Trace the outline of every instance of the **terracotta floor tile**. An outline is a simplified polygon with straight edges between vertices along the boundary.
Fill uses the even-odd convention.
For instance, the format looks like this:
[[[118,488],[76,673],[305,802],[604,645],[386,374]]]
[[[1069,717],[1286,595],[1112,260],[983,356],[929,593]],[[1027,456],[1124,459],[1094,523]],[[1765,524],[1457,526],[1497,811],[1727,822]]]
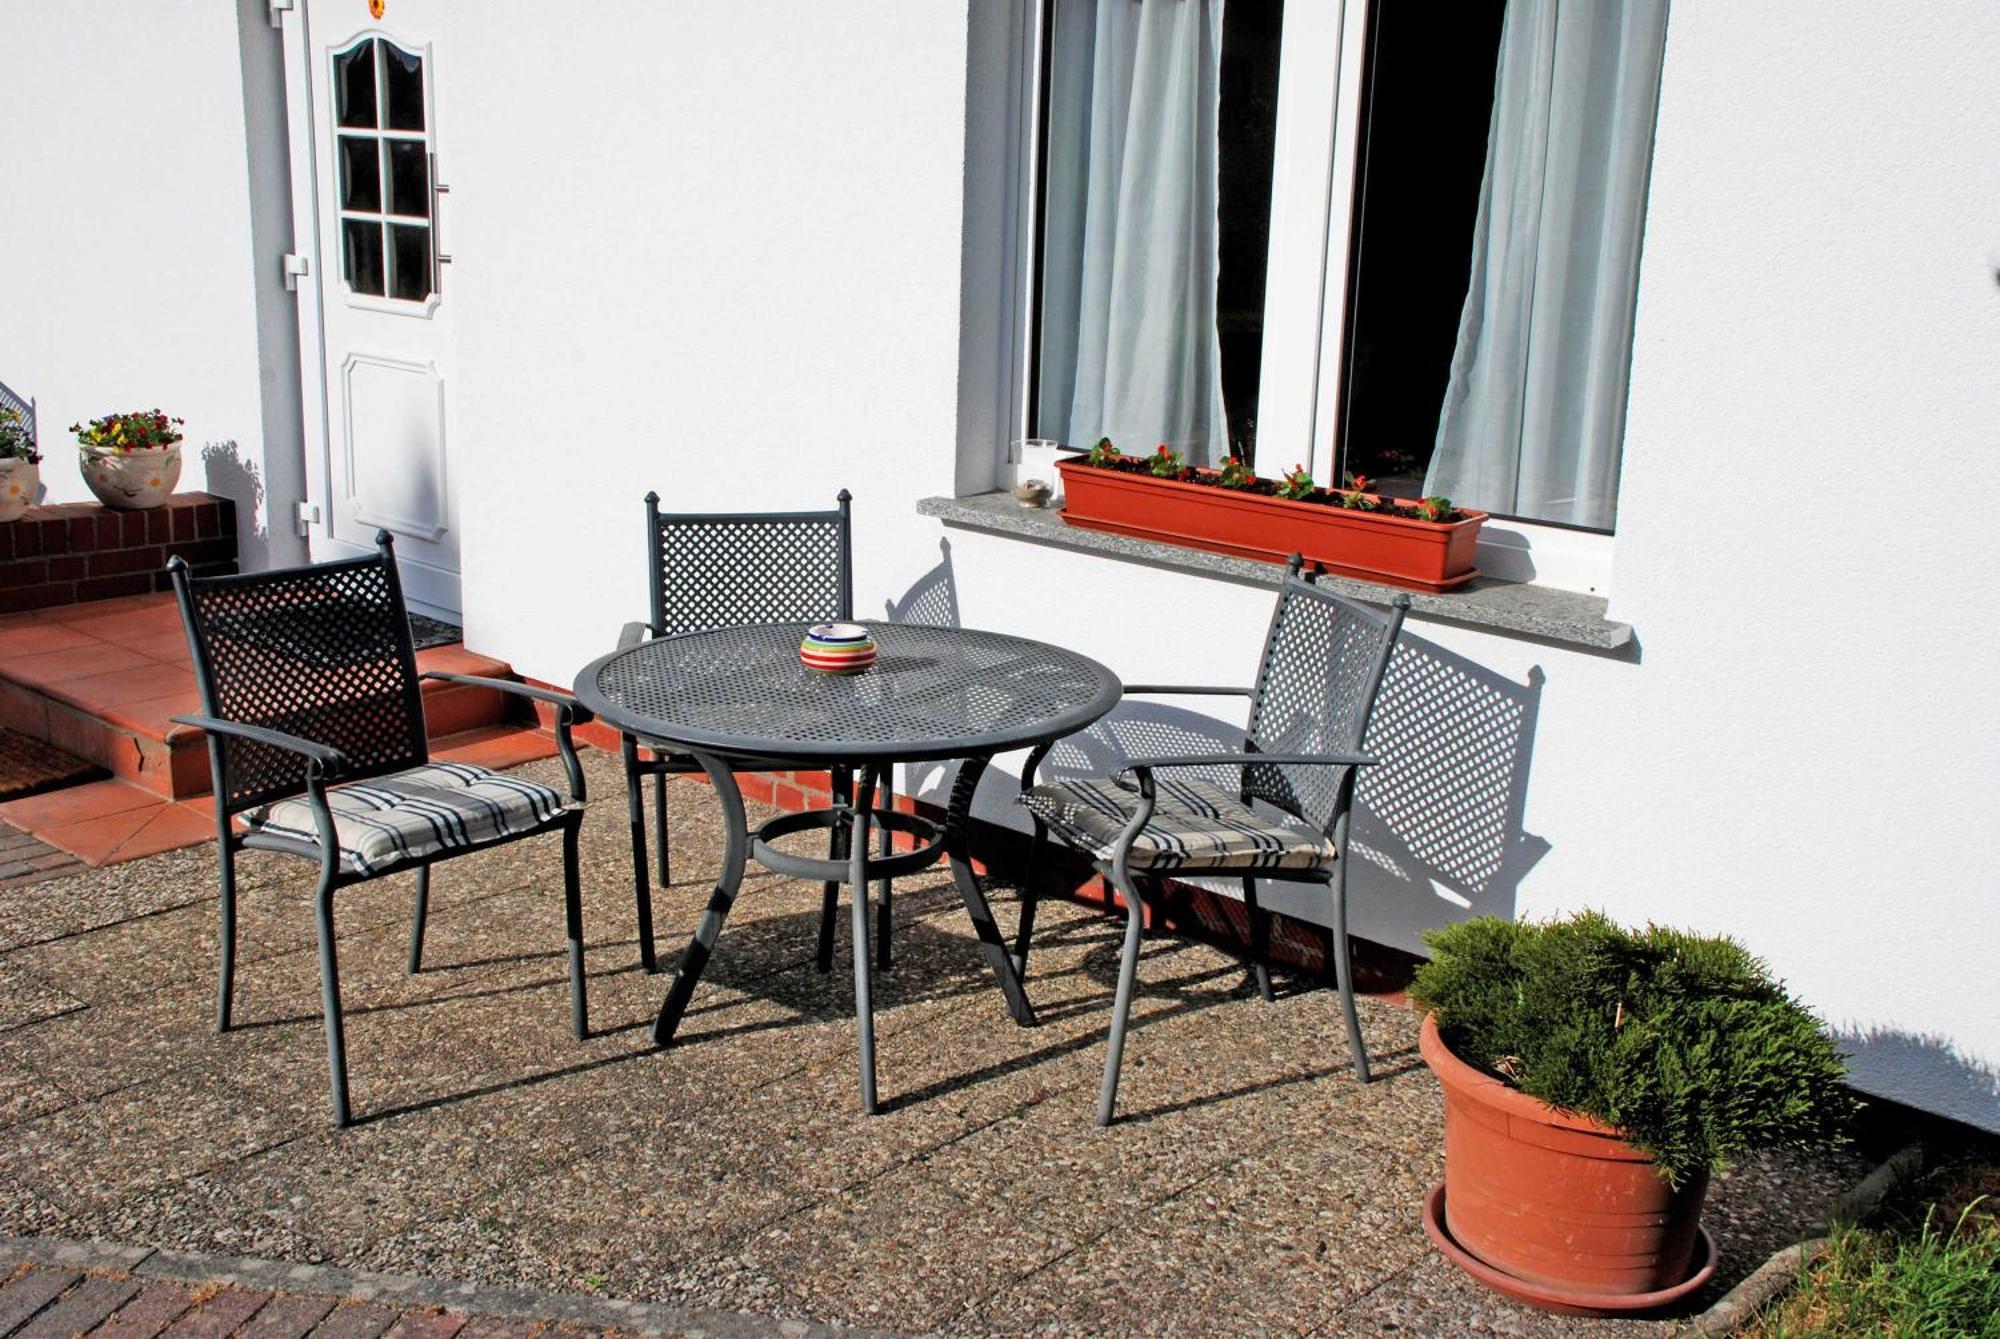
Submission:
[[[0,820],[29,831],[66,826],[159,804],[161,798],[145,788],[114,778],[65,788],[0,804]]]
[[[94,866],[113,864],[200,843],[214,837],[213,821],[184,806],[156,798],[156,804],[37,832],[37,836]]]
[[[0,654],[0,677],[35,686],[65,682],[79,678],[157,663],[154,659],[130,648],[96,641],[86,644],[22,656]]]
[[[121,645],[156,641],[181,632],[182,624],[176,607],[168,606],[163,608],[139,610],[120,614],[103,615],[75,620],[66,624],[70,629]]]
[[[0,658],[22,657],[81,647],[104,646],[102,640],[89,633],[61,623],[38,620],[0,629]]]
[[[185,693],[192,690],[195,682],[191,669],[149,661],[143,665],[46,685],[51,696],[87,708],[124,705],[136,701]]]
[[[433,741],[433,757],[441,761],[469,763],[496,769],[505,769],[526,762],[555,756],[558,751],[553,735],[540,730],[501,726],[475,730]]]
[[[176,738],[185,734],[195,733],[194,728],[172,724],[170,717],[175,715],[200,712],[198,691],[191,681],[185,688],[163,696],[104,703],[93,708],[98,716],[111,723],[156,739]]]
[[[162,608],[175,608],[175,598],[171,592],[154,592],[147,594],[92,601],[56,607],[38,612],[48,620],[65,623],[85,622],[121,615],[142,614]]]
[[[505,662],[467,650],[462,643],[424,649],[417,653],[417,661],[420,671],[434,671],[486,676],[505,676],[511,672]]]
[[[172,664],[188,664],[191,658],[184,631],[177,630],[170,634],[149,634],[143,637],[134,637],[124,640],[121,644],[134,651],[152,659]]]

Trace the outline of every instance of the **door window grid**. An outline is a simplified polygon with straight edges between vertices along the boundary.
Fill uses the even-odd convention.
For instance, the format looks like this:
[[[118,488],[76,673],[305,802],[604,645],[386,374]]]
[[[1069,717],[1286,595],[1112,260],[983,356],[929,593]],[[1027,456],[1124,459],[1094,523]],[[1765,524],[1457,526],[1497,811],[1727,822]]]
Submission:
[[[332,56],[336,117],[337,194],[343,280],[356,295],[417,303],[427,301],[434,291],[435,263],[431,213],[433,175],[424,99],[424,58],[377,37],[367,37]]]

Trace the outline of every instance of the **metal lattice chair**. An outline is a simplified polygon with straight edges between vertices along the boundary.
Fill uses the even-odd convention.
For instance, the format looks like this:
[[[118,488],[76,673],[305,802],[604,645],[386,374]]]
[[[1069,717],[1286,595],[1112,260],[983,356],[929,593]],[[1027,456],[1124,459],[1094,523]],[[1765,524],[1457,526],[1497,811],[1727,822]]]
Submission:
[[[626,648],[644,640],[754,623],[853,619],[851,494],[843,488],[831,510],[770,513],[662,513],[656,492],[645,495],[651,619],[625,625],[619,645]],[[627,781],[640,957],[645,972],[657,972],[642,778],[652,776],[659,885],[671,884],[667,776],[702,773],[700,763],[661,744],[628,734],[620,737]],[[839,883],[825,884],[816,963],[821,974],[831,970]],[[879,884],[876,957],[882,967],[891,965],[891,886],[886,879]],[[810,770],[819,766],[791,758],[737,759],[736,770],[744,772]],[[831,772],[835,803],[852,803],[855,779],[845,767]],[[892,776],[878,772],[876,807],[893,808]],[[830,855],[845,859],[845,825],[834,826]],[[890,852],[891,832],[882,827],[883,852]]]
[[[220,911],[216,1029],[231,1028],[236,928],[235,854],[242,849],[275,851],[317,862],[316,929],[335,1125],[351,1123],[332,896],[343,886],[414,868],[417,881],[407,969],[420,971],[432,864],[512,840],[559,830],[562,834],[572,1025],[579,1040],[588,1036],[577,849],[585,787],[570,728],[590,716],[567,695],[519,683],[443,672],[419,673],[390,536],[381,532],[374,556],[246,575],[196,579],[178,556],[168,563],[190,645],[203,713],[172,718],[207,732],[218,828]],[[482,767],[430,761],[420,687],[423,678],[491,689],[552,704],[570,794]]]
[[[1250,962],[1260,996],[1272,999],[1268,970],[1269,914],[1256,901],[1259,875],[1326,884],[1331,894],[1331,950],[1353,1064],[1362,1083],[1371,1077],[1355,1004],[1346,927],[1346,872],[1349,819],[1358,768],[1376,761],[1361,751],[1375,702],[1411,601],[1398,595],[1386,617],[1327,592],[1301,577],[1296,555],[1281,582],[1255,688],[1127,686],[1126,694],[1231,695],[1250,699],[1243,750],[1128,759],[1114,778],[1035,784],[1035,776],[1051,745],[1041,747],[1026,760],[1021,801],[1033,817],[1037,852],[1050,834],[1085,855],[1125,902],[1127,923],[1097,1114],[1100,1126],[1112,1118],[1143,928],[1145,895],[1170,875],[1240,877],[1251,927]],[[1027,874],[1015,957],[1025,970],[1039,887],[1032,864]],[[1188,773],[1220,766],[1235,770],[1241,783],[1231,788]],[[1182,774],[1156,780],[1156,771]]]

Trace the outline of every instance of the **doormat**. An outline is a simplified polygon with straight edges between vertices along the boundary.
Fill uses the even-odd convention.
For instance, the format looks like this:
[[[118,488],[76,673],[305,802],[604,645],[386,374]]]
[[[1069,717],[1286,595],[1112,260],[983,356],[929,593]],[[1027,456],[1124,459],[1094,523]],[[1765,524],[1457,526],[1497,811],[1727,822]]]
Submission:
[[[461,627],[419,614],[411,613],[409,619],[412,631],[414,648],[420,650],[458,643],[463,640],[463,631]]]
[[[10,800],[106,777],[110,774],[104,769],[15,730],[0,727],[0,801]]]

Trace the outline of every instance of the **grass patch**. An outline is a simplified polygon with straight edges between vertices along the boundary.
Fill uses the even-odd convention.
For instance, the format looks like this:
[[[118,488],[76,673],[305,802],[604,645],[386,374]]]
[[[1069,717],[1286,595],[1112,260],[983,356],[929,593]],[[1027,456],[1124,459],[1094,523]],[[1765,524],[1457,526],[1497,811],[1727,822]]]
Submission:
[[[1948,1165],[1917,1179],[1875,1227],[1840,1230],[1794,1291],[1774,1303],[1741,1332],[1755,1339],[1805,1339],[1809,1336],[1893,1336],[1897,1339],[2000,1339],[2000,1162],[1984,1158]]]

